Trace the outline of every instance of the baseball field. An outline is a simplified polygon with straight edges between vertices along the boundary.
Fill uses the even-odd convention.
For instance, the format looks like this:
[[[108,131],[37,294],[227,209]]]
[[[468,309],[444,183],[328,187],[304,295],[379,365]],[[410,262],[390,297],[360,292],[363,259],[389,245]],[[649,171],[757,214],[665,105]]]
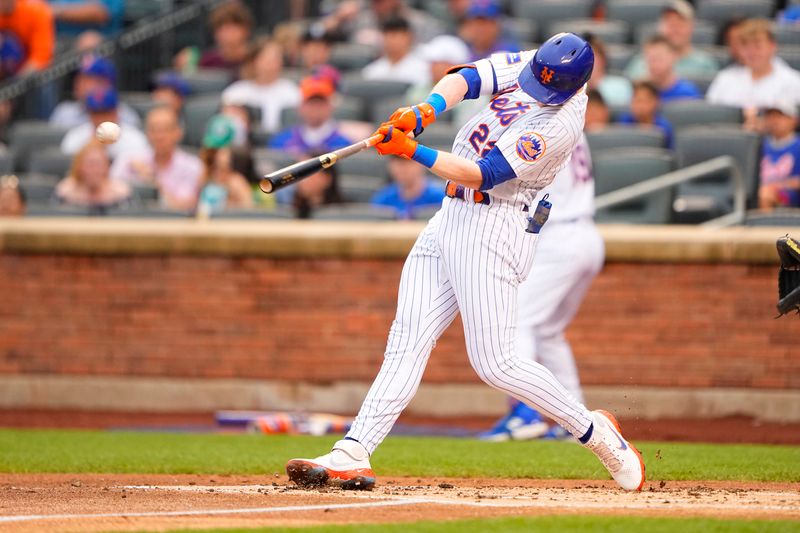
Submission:
[[[453,438],[390,437],[372,458],[380,480],[372,492],[347,492],[333,489],[305,490],[290,484],[282,470],[287,458],[318,455],[326,451],[336,437],[277,436],[106,431],[0,430],[0,531],[170,531],[193,530],[226,531],[260,528],[276,531],[307,529],[314,531],[407,531],[411,522],[418,531],[789,531],[800,531],[800,448],[795,446],[653,442],[638,442],[648,467],[648,481],[640,494],[619,491],[592,454],[573,443],[548,441],[495,443]]]

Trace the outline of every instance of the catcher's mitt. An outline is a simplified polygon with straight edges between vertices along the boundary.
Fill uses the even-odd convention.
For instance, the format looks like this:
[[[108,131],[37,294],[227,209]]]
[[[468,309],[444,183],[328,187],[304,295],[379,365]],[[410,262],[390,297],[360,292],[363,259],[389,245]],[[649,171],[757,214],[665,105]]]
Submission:
[[[793,310],[800,314],[800,242],[787,236],[778,239],[776,244],[781,263],[778,280],[779,298],[777,309],[781,316]]]

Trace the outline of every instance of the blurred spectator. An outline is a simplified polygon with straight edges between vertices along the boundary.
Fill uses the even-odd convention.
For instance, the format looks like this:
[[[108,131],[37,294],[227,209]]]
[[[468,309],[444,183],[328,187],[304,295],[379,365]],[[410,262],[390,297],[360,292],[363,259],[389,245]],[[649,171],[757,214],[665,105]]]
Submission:
[[[140,154],[148,150],[147,139],[139,129],[129,124],[119,123],[118,98],[116,91],[112,88],[106,87],[89,93],[86,97],[85,106],[89,115],[89,122],[81,124],[70,129],[63,138],[61,144],[61,150],[66,154],[75,154],[91,140],[95,138],[95,130],[98,125],[107,121],[119,124],[121,129],[120,139],[107,147],[110,155],[113,159],[125,153],[133,153]]]
[[[675,48],[678,58],[675,69],[678,76],[685,77],[712,75],[718,70],[718,63],[709,53],[695,49],[692,45],[692,36],[694,28],[694,10],[691,4],[684,0],[674,0],[663,10],[658,27],[658,33],[664,36],[671,45]],[[625,73],[630,79],[640,79],[646,76],[646,65],[642,54],[636,54],[627,67]]]
[[[155,108],[148,113],[146,124],[146,132],[150,147],[145,153],[126,153],[117,158],[113,163],[110,174],[112,179],[134,184],[148,184],[158,187],[161,204],[166,208],[180,210],[193,210],[196,205],[203,173],[203,165],[199,158],[180,149],[179,144],[183,136],[178,115],[172,107],[161,106]]]
[[[632,94],[632,89],[630,81],[626,77],[611,75],[607,74],[607,52],[604,44],[598,37],[593,37],[589,40],[595,55],[594,65],[588,87],[598,90],[607,104],[614,106],[627,106],[630,102]]]
[[[249,106],[261,109],[261,126],[265,131],[274,132],[279,128],[282,109],[289,107],[296,107],[301,101],[299,90],[295,83],[287,79],[281,78],[283,66],[282,52],[280,46],[271,40],[262,41],[253,48],[242,70],[244,79],[233,83],[222,92],[222,100],[224,104],[229,104]]]
[[[156,78],[155,87],[152,93],[152,97],[153,101],[170,107],[180,116],[183,110],[185,99],[191,94],[191,88],[186,80],[178,74],[173,72],[166,72],[161,74]]]
[[[26,200],[23,192],[19,185],[19,178],[15,175],[4,175],[0,177],[0,218],[5,217],[19,217],[25,215],[26,205]]]
[[[441,34],[442,30],[441,24],[428,13],[408,7],[407,2],[403,0],[368,0],[363,3],[358,0],[345,0],[339,4],[334,12],[313,26],[314,31],[326,33],[332,33],[356,43],[373,46],[380,46],[382,37],[380,29],[386,21],[397,18],[402,18],[409,21],[415,38],[420,42],[425,42]]]
[[[759,208],[785,207],[800,207],[800,138],[795,131],[798,124],[798,110],[795,103],[784,101],[772,105],[766,110],[764,119],[766,134],[763,144],[761,166],[761,185],[759,189]]]
[[[386,20],[382,25],[383,38],[383,52],[380,58],[364,67],[362,74],[365,79],[376,80],[387,80],[408,82],[412,85],[423,85],[430,82],[429,73],[429,68],[426,62],[413,51],[414,37],[409,24],[405,19],[399,18]]]
[[[504,34],[501,22],[502,8],[495,0],[473,0],[466,13],[460,28],[459,34],[470,47],[470,61],[478,60],[499,52],[517,52],[521,49],[519,44]]]
[[[107,37],[115,35],[122,29],[125,6],[125,0],[48,0],[56,22],[56,31],[59,36],[76,36],[87,30],[98,31]]]
[[[314,210],[324,205],[331,205],[343,203],[344,199],[340,191],[338,179],[338,166],[333,166],[322,170],[297,183],[293,192],[292,203],[297,218],[304,219],[312,218]],[[316,157],[323,154],[313,152],[300,158]]]
[[[332,83],[327,78],[308,77],[301,82],[300,87],[303,100],[298,110],[301,123],[280,132],[271,139],[270,148],[278,149],[297,154],[312,152],[326,153],[349,145],[353,142],[345,137],[339,130],[337,122],[333,119],[335,90]]]
[[[73,128],[90,121],[85,105],[86,98],[89,93],[105,89],[114,89],[116,85],[116,69],[113,63],[108,59],[91,55],[82,58],[81,66],[74,78],[72,91],[74,100],[64,101],[58,104],[49,118],[50,124],[62,127]],[[120,122],[138,128],[141,123],[139,116],[132,108],[123,102],[118,107]]]
[[[791,25],[795,25],[800,24],[800,4],[795,3],[795,5],[787,5],[785,9],[778,14],[777,20],[779,24]]]
[[[246,178],[234,169],[233,160],[233,151],[231,145],[235,135],[234,125],[230,119],[222,115],[215,115],[209,122],[203,140],[203,147],[200,154],[204,167],[203,186],[200,193],[197,211],[199,217],[206,217],[213,213],[217,213],[229,208],[249,208],[254,206],[251,189]]]
[[[741,34],[741,30],[746,19],[740,17],[736,17],[727,21],[723,26],[719,33],[718,44],[726,47],[728,51],[730,64],[733,65],[743,65]]]
[[[220,110],[220,114],[229,118],[232,122],[235,131],[234,138],[231,144],[236,148],[244,148],[249,147],[252,118],[251,108],[242,105],[228,104],[223,104]]]
[[[628,124],[654,126],[664,131],[666,148],[673,148],[673,134],[671,125],[660,113],[661,102],[659,89],[652,83],[648,81],[638,81],[633,84],[634,89],[629,113],[622,114],[618,119],[619,123]]]
[[[585,120],[585,131],[596,131],[605,127],[609,124],[611,115],[610,110],[600,92],[595,89],[588,88],[587,93],[587,106]]]
[[[250,41],[254,20],[250,10],[241,2],[237,0],[231,0],[215,8],[210,15],[210,23],[216,47],[201,54],[195,47],[186,48],[179,53],[175,60],[175,66],[179,71],[188,72],[194,71],[197,67],[204,68],[224,69],[230,71],[235,79],[239,78],[241,68],[246,61],[250,52]]]
[[[697,99],[702,98],[700,91],[692,82],[679,78],[675,70],[675,66],[678,56],[673,46],[664,37],[657,35],[649,38],[644,47],[644,54],[649,80],[660,90],[660,98],[662,102],[666,102],[683,99]]]
[[[396,210],[398,219],[413,219],[414,212],[420,208],[440,205],[445,195],[444,185],[441,180],[429,178],[424,167],[411,160],[397,157],[393,157],[389,159],[387,167],[393,183],[378,191],[371,200],[373,205],[390,207]]]
[[[329,64],[331,55],[333,40],[331,36],[323,32],[320,33],[312,27],[304,33],[301,41],[300,52],[300,67],[307,71],[310,71],[319,66]]]
[[[109,178],[110,161],[105,146],[96,140],[90,140],[76,153],[68,176],[59,182],[55,190],[55,200],[61,204],[91,208],[93,214],[104,214],[109,208],[119,208],[129,206],[132,200],[132,190],[128,184],[121,181],[114,181]]]
[[[104,38],[102,34],[93,30],[88,30],[79,34],[74,41],[72,48],[77,52],[86,53],[91,51],[101,44],[103,43]]]
[[[745,66],[732,66],[719,73],[714,79],[707,93],[707,99],[713,103],[735,106],[743,108],[747,127],[756,127],[755,120],[756,111],[782,99],[787,99],[796,105],[800,104],[800,73],[787,66],[784,62],[775,60],[777,47],[771,23],[764,19],[752,19],[743,23],[741,31],[742,55]]]
[[[18,74],[26,74],[43,69],[49,66],[53,58],[55,42],[55,27],[51,8],[41,0],[0,0],[0,31],[13,33],[19,40],[26,52],[26,56]]]

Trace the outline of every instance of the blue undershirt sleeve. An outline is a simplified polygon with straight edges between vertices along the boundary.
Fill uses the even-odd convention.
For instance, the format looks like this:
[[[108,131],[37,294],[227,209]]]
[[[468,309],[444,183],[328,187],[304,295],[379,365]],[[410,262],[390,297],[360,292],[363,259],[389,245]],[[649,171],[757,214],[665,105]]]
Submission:
[[[482,175],[482,183],[478,190],[484,191],[488,190],[500,184],[517,177],[515,172],[507,161],[499,148],[495,147],[484,157],[477,161]]]

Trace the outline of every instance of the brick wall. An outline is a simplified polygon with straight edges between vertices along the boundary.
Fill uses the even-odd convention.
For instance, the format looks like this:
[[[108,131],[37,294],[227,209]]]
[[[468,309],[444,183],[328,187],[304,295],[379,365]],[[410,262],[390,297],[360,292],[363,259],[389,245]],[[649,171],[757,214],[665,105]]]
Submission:
[[[0,257],[0,373],[262,378],[326,382],[344,379],[371,380],[378,368],[393,313],[402,260],[272,259],[227,257],[31,255],[10,253]],[[611,263],[597,279],[580,314],[569,331],[585,384],[737,386],[779,389],[800,388],[800,351],[797,347],[798,318],[774,320],[776,292],[774,266]],[[430,382],[476,382],[465,355],[460,323],[456,321],[437,346],[424,379]]]

